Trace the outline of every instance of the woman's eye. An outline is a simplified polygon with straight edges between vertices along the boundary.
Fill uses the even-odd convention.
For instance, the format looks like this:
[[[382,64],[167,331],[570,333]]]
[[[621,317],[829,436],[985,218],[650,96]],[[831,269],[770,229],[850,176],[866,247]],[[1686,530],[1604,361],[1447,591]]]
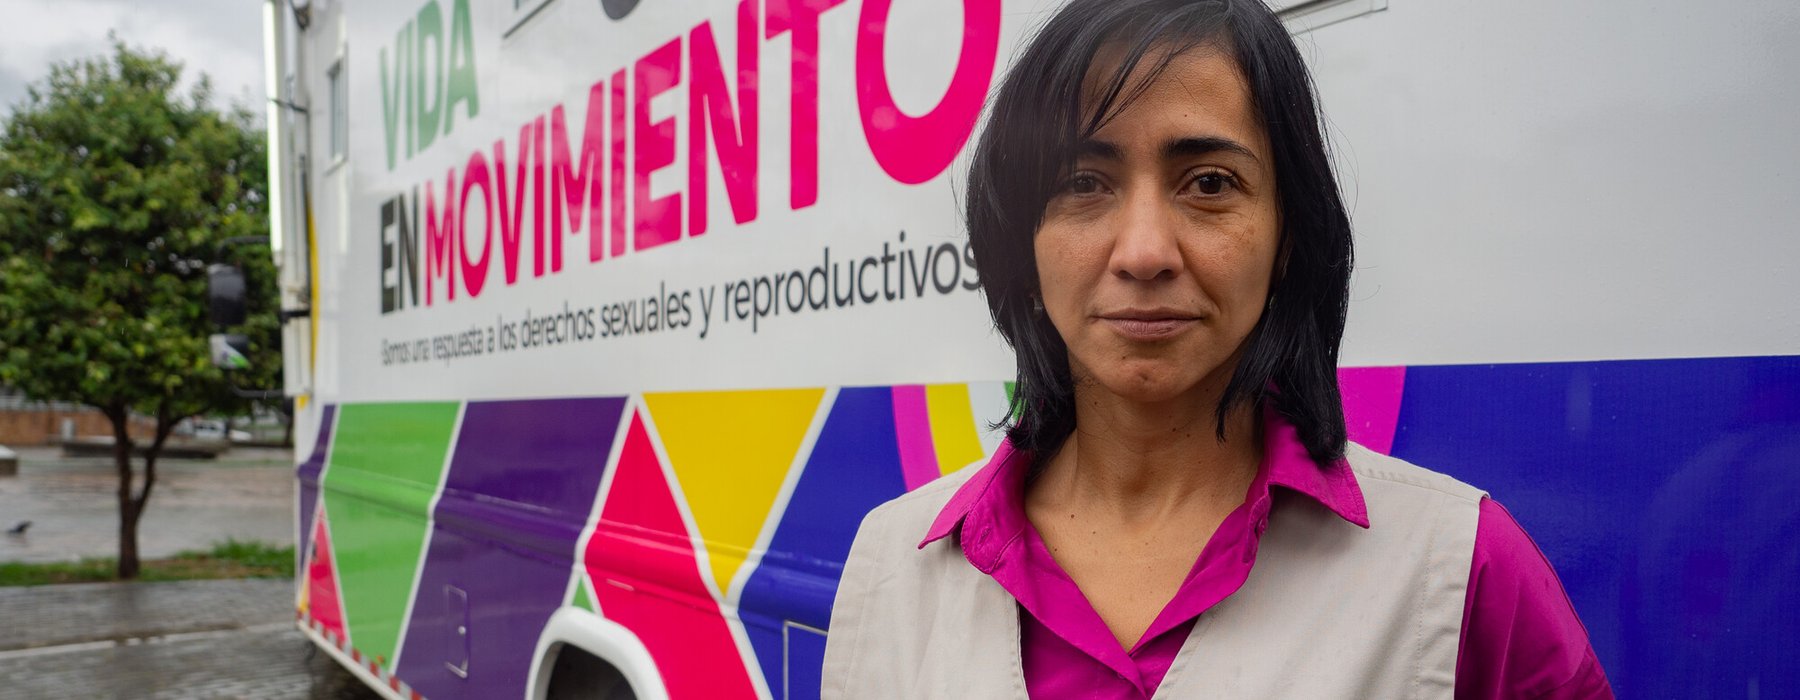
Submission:
[[[1067,189],[1070,193],[1078,195],[1086,195],[1098,193],[1103,189],[1099,179],[1091,175],[1076,175],[1070,179],[1067,185]]]
[[[1221,172],[1211,172],[1199,175],[1192,182],[1191,186],[1200,194],[1209,196],[1222,194],[1227,190],[1236,187],[1236,179],[1229,175]]]

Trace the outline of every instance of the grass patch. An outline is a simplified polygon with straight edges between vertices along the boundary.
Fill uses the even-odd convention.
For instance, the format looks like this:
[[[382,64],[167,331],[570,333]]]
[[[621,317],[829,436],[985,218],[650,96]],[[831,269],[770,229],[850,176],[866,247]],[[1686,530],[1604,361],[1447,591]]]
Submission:
[[[292,578],[294,574],[294,550],[292,546],[277,547],[266,543],[229,539],[214,545],[210,550],[189,550],[164,559],[146,559],[141,562],[139,581],[165,581],[249,578]],[[116,558],[99,557],[70,562],[33,563],[16,562],[0,563],[0,586],[17,586],[116,581]]]
[[[18,586],[103,581],[113,580],[117,564],[113,558],[88,558],[73,562],[33,563],[17,562],[0,563],[0,586]]]

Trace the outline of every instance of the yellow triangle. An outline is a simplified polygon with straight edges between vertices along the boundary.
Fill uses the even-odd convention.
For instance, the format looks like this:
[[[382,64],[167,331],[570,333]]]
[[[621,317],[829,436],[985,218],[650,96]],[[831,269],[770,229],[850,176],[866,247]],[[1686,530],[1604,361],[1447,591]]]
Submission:
[[[948,474],[983,458],[985,454],[977,429],[978,425],[972,409],[969,386],[965,384],[936,384],[926,386],[928,416],[940,472]]]
[[[720,593],[729,594],[728,586],[756,541],[807,432],[824,393],[822,389],[648,394],[644,396],[662,443],[708,553],[709,563]]]

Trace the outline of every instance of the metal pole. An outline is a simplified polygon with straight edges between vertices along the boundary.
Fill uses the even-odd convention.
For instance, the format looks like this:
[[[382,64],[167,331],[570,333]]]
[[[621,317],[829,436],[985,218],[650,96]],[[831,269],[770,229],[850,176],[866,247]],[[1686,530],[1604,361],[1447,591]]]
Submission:
[[[263,15],[263,36],[265,48],[265,69],[267,162],[270,229],[270,242],[275,263],[279,267],[283,266],[286,209],[285,184],[286,177],[284,152],[285,136],[282,111],[282,81],[285,74],[285,23],[282,13],[284,0],[265,0]]]

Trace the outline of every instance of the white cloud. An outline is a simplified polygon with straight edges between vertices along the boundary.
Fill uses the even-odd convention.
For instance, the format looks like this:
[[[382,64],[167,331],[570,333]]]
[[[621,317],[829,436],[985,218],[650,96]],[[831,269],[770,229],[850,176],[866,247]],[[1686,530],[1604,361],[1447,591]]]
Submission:
[[[42,80],[52,63],[103,54],[109,50],[107,35],[110,30],[131,46],[160,49],[184,64],[184,84],[191,86],[203,72],[212,78],[215,104],[224,107],[236,102],[255,108],[263,95],[262,45],[262,3],[258,0],[0,0],[0,71],[0,105],[8,109],[25,97],[25,85]]]

